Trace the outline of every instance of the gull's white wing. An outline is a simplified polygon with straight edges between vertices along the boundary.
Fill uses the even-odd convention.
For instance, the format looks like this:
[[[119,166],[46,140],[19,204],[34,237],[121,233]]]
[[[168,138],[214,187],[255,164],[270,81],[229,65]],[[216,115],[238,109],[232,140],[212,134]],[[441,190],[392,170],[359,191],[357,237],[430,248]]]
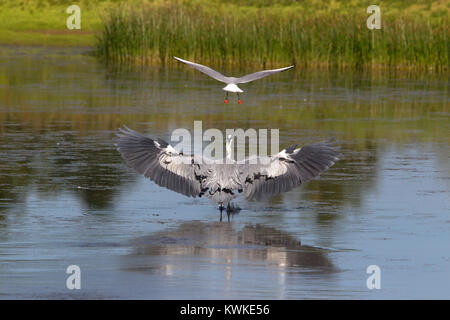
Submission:
[[[248,199],[261,199],[270,197],[290,190],[315,177],[333,165],[341,156],[334,144],[330,140],[296,149],[296,144],[282,151],[278,154],[270,157],[270,162],[266,164],[255,164],[245,163],[240,165],[241,180],[244,184],[243,191],[243,196]]]
[[[226,84],[230,83],[230,78],[225,76],[218,72],[206,66],[192,62],[176,57],[173,58],[176,59],[176,60],[186,64],[215,79],[221,82],[228,83]]]
[[[294,67],[294,65],[291,66],[277,69],[276,69],[260,71],[255,73],[249,74],[242,77],[238,78],[233,82],[236,84],[245,83],[253,81],[279,72],[285,71]]]
[[[125,127],[125,129],[119,129],[118,138],[116,141],[117,149],[120,153],[127,164],[139,173],[143,175],[161,186],[190,197],[202,196],[201,180],[204,173],[201,165],[196,163],[195,158],[190,155],[184,155],[178,152],[166,142],[160,139],[156,141],[135,131]]]

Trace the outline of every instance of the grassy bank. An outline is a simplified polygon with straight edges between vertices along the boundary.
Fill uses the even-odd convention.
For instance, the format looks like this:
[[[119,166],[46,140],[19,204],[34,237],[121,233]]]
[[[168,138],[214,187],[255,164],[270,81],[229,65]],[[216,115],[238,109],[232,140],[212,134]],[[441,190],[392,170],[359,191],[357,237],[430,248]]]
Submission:
[[[106,1],[84,0],[69,2],[61,0],[0,0],[0,44],[17,45],[69,46],[95,46],[96,40],[96,33],[99,33],[102,28],[102,22],[99,12],[103,12],[108,7],[110,3]],[[66,20],[71,15],[66,12],[67,7],[74,3],[81,7],[81,30],[68,30],[66,24]]]
[[[210,0],[181,1],[157,1],[137,7],[123,6],[110,10],[104,18],[103,29],[97,45],[98,55],[110,61],[133,62],[145,64],[164,63],[176,56],[212,64],[252,64],[268,67],[278,66],[292,63],[303,66],[372,67],[394,66],[398,67],[446,69],[449,63],[449,39],[448,4],[443,1],[441,9],[431,10],[431,2],[415,0],[414,4],[429,3],[428,9],[415,9],[412,5],[402,9],[400,2],[391,0],[384,11],[382,4],[382,30],[370,30],[365,26],[368,15],[365,10],[370,3],[366,1],[332,2],[329,7],[322,1],[305,1],[300,4],[292,1],[280,1],[275,5],[260,5],[269,1],[240,1],[222,2]]]
[[[450,3],[445,0],[377,1],[381,9],[382,30],[368,30],[366,26],[366,8],[373,2],[364,0],[339,1],[309,0],[298,1],[290,0],[176,0],[172,1],[154,0],[132,0],[124,1],[102,0],[80,0],[75,3],[81,7],[81,30],[67,30],[66,23],[68,15],[65,10],[71,3],[61,0],[34,0],[24,1],[0,0],[0,44],[63,46],[94,46],[99,57],[112,62],[147,64],[161,64],[171,60],[174,55],[215,65],[224,64],[256,65],[264,67],[271,67],[294,63],[299,66],[324,66],[376,68],[381,67],[419,68],[441,70],[448,70],[450,48],[448,14]]]

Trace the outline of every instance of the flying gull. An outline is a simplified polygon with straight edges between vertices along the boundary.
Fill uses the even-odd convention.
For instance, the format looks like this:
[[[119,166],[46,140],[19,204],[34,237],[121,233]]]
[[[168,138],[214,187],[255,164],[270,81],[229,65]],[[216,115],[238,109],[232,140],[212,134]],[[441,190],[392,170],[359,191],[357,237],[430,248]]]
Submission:
[[[243,83],[247,83],[270,75],[290,69],[294,67],[294,65],[282,68],[277,69],[267,70],[257,72],[249,74],[239,78],[233,77],[229,77],[225,76],[218,72],[206,66],[192,62],[176,57],[174,59],[186,64],[215,79],[219,81],[228,84],[223,88],[227,93],[224,102],[226,105],[229,102],[228,97],[228,92],[236,93],[238,98],[238,103],[241,104],[243,103],[238,94],[244,92],[236,85]]]

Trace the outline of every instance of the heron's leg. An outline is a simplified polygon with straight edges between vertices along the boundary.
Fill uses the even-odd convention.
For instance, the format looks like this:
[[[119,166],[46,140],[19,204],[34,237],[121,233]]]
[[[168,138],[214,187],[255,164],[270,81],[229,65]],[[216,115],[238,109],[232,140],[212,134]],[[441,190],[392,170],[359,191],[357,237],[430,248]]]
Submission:
[[[220,212],[220,222],[222,222],[222,216],[223,206],[221,205],[219,206]]]
[[[239,104],[242,104],[242,100],[240,98],[239,93],[237,93],[238,101]]]
[[[226,104],[228,104],[229,100],[228,99],[228,92],[227,90],[226,95],[224,102]]]
[[[227,207],[227,214],[228,222],[230,222],[231,207],[229,202],[228,204]]]

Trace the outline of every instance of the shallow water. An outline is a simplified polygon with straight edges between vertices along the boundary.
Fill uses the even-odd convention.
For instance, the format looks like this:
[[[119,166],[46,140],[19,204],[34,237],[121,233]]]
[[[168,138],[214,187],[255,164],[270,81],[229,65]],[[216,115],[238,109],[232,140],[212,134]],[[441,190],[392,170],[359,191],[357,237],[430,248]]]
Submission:
[[[412,74],[382,72],[370,73],[290,71],[242,86],[244,105],[238,105],[232,96],[229,106],[223,104],[222,85],[182,66],[116,69],[102,64],[82,49],[54,49],[15,47],[0,47],[0,298],[83,298],[234,299],[273,298],[277,299],[356,298],[369,299],[450,298],[449,109],[448,76],[430,73]],[[312,143],[334,136],[339,142],[344,158],[318,179],[282,195],[259,202],[235,201],[242,210],[228,221],[219,222],[219,210],[206,199],[192,199],[161,188],[134,173],[124,165],[112,142],[116,129],[122,125],[168,140],[174,128],[193,128],[193,120],[203,120],[203,128],[280,128],[280,146]],[[70,264],[81,267],[81,290],[67,290],[65,270]],[[381,272],[381,289],[369,290],[366,285],[368,265],[379,265]]]

